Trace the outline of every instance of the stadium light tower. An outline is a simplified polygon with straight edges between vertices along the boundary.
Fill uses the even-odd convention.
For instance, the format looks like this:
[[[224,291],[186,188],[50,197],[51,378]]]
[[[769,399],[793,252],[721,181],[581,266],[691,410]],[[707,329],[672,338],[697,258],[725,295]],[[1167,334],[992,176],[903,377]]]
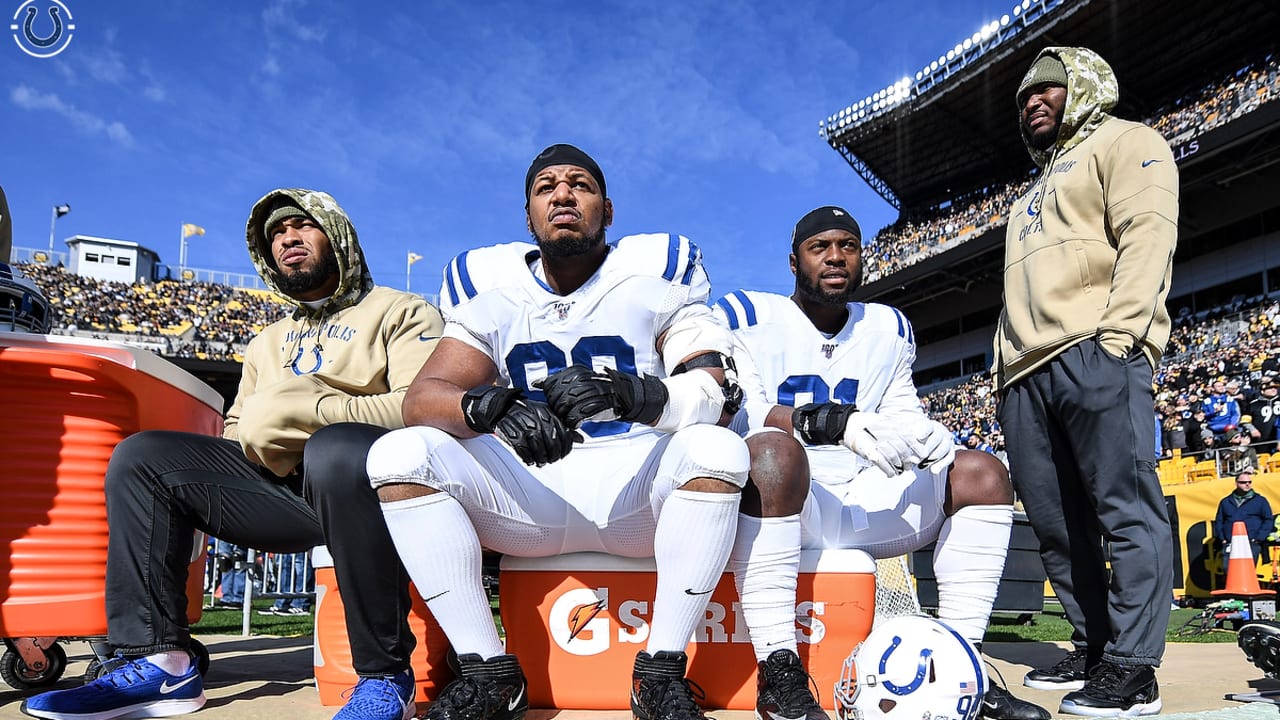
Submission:
[[[68,204],[62,204],[53,207],[52,211],[48,250],[49,254],[50,262],[52,262],[54,246],[55,225],[58,218],[69,213],[72,207]]]

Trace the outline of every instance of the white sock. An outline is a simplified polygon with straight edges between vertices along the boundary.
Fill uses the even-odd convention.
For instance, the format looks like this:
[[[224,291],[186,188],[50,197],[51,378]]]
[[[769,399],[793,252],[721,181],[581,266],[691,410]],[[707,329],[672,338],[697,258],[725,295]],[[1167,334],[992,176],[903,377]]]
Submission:
[[[651,631],[646,649],[651,654],[661,651],[685,652],[694,630],[704,618],[708,602],[725,569],[735,536],[736,519],[740,498],[739,493],[711,493],[676,489],[665,502],[658,520],[655,538],[655,558],[658,580]]]
[[[743,617],[749,630],[757,661],[763,661],[774,651],[781,649],[797,650],[795,626],[795,608],[801,545],[801,527],[799,514],[783,517],[759,518],[739,513],[738,517],[737,534],[730,560],[741,604]]]
[[[489,603],[481,581],[481,547],[472,523],[461,505],[452,497],[442,492],[427,496],[383,503],[382,510],[389,531],[402,562],[420,595],[425,599],[431,612],[459,654],[478,653],[484,660],[502,654],[504,650],[496,631]]]
[[[980,643],[985,633],[1004,567],[1010,537],[1013,505],[976,505],[962,508],[943,523],[933,557],[939,597],[938,617],[971,642]]]
[[[186,650],[172,650],[149,655],[144,659],[163,670],[170,675],[177,677],[187,673],[191,666],[191,656]]]

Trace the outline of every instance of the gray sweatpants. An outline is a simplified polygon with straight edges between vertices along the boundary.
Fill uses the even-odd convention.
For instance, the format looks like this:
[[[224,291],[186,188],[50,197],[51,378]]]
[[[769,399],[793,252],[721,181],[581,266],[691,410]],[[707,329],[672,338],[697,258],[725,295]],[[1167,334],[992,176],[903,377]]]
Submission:
[[[1041,556],[1049,579],[1073,629],[1073,644],[1116,664],[1159,665],[1163,654],[1172,594],[1172,550],[1170,524],[1154,461],[1152,367],[1139,351],[1122,360],[1109,355],[1092,338],[1075,345],[1006,390],[998,415],[1006,440],[1012,481],[1040,543]],[[1104,557],[1104,539],[1110,549],[1110,558]]]

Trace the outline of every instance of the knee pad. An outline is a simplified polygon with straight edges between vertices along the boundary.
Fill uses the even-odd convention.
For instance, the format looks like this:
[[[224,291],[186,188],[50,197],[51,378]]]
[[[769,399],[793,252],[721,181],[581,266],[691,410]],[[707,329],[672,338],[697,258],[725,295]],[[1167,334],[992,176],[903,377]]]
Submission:
[[[673,434],[670,449],[682,454],[676,474],[677,488],[696,478],[710,477],[732,484],[740,489],[746,485],[749,468],[749,454],[745,441],[735,433],[726,428],[713,425],[702,424],[688,427]]]
[[[374,489],[390,484],[408,483],[427,486],[439,490],[445,489],[431,469],[431,461],[438,448],[444,444],[458,442],[451,435],[439,429],[420,426],[414,426],[395,430],[379,438],[370,449],[366,463],[370,483]]]

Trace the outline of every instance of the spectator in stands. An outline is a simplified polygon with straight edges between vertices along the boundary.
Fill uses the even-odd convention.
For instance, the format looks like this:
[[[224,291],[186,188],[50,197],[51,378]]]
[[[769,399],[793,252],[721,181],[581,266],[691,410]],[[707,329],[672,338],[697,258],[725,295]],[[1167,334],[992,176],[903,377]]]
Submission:
[[[219,596],[210,604],[214,608],[241,609],[244,602],[246,582],[248,573],[245,564],[247,557],[246,550],[234,544],[215,539],[215,557],[220,574],[219,587]]]
[[[1220,475],[1233,476],[1245,471],[1258,471],[1258,458],[1256,450],[1251,445],[1251,439],[1247,431],[1238,429],[1232,433],[1229,447],[1220,454]]]
[[[308,560],[308,553],[297,553],[278,554],[274,560],[278,567],[274,591],[292,596],[277,598],[271,607],[257,611],[261,615],[292,616],[309,615],[311,606],[309,596],[303,593],[313,592],[313,583],[314,573]]]
[[[1044,567],[1073,629],[1073,651],[1055,667],[1030,671],[1023,682],[1035,688],[1077,688],[1063,697],[1060,712],[1082,715],[1157,714],[1161,707],[1155,671],[1163,655],[1173,577],[1171,532],[1164,498],[1155,469],[1152,377],[1170,336],[1171,320],[1166,305],[1177,233],[1179,183],[1177,168],[1168,143],[1151,128],[1107,114],[1118,100],[1118,83],[1108,64],[1086,48],[1047,48],[1038,55],[1016,92],[1022,138],[1040,171],[1036,184],[1010,208],[1006,242],[1004,309],[998,324],[994,349],[997,389],[1004,395],[999,419],[1006,436],[1012,478],[1040,544]],[[1110,563],[1102,554],[1103,538],[1111,544]]]
[[[197,710],[204,704],[203,682],[188,652],[185,587],[193,533],[197,528],[233,543],[274,552],[300,552],[327,543],[342,592],[354,666],[361,679],[336,718],[401,720],[414,714],[414,683],[409,662],[414,641],[406,619],[410,604],[407,582],[364,468],[369,446],[390,428],[402,427],[401,405],[407,388],[440,337],[443,325],[439,313],[418,296],[374,285],[350,219],[330,195],[315,190],[273,190],[254,205],[246,228],[248,251],[263,280],[296,310],[267,328],[249,344],[238,395],[227,414],[223,439],[169,431],[146,431],[127,438],[114,450],[105,479],[109,529],[106,588],[109,643],[127,660],[86,686],[29,697],[22,709],[31,716],[61,720],[90,717],[104,720],[130,714],[174,715]]]
[[[1259,384],[1259,395],[1248,407],[1253,425],[1259,433],[1256,440],[1261,443],[1273,443],[1276,439],[1276,419],[1280,411],[1280,384],[1277,380],[1275,375],[1264,375]],[[1270,450],[1274,452],[1275,448],[1271,446]]]
[[[1235,489],[1220,501],[1213,525],[1215,541],[1224,549],[1229,546],[1232,536],[1233,524],[1238,521],[1244,522],[1255,564],[1259,558],[1262,546],[1268,542],[1268,536],[1274,529],[1272,509],[1268,499],[1253,489],[1253,471],[1244,471],[1235,477]]]
[[[1219,441],[1228,440],[1238,425],[1240,416],[1240,406],[1234,395],[1228,391],[1228,384],[1220,378],[1213,383],[1212,392],[1206,400],[1207,424]]]

